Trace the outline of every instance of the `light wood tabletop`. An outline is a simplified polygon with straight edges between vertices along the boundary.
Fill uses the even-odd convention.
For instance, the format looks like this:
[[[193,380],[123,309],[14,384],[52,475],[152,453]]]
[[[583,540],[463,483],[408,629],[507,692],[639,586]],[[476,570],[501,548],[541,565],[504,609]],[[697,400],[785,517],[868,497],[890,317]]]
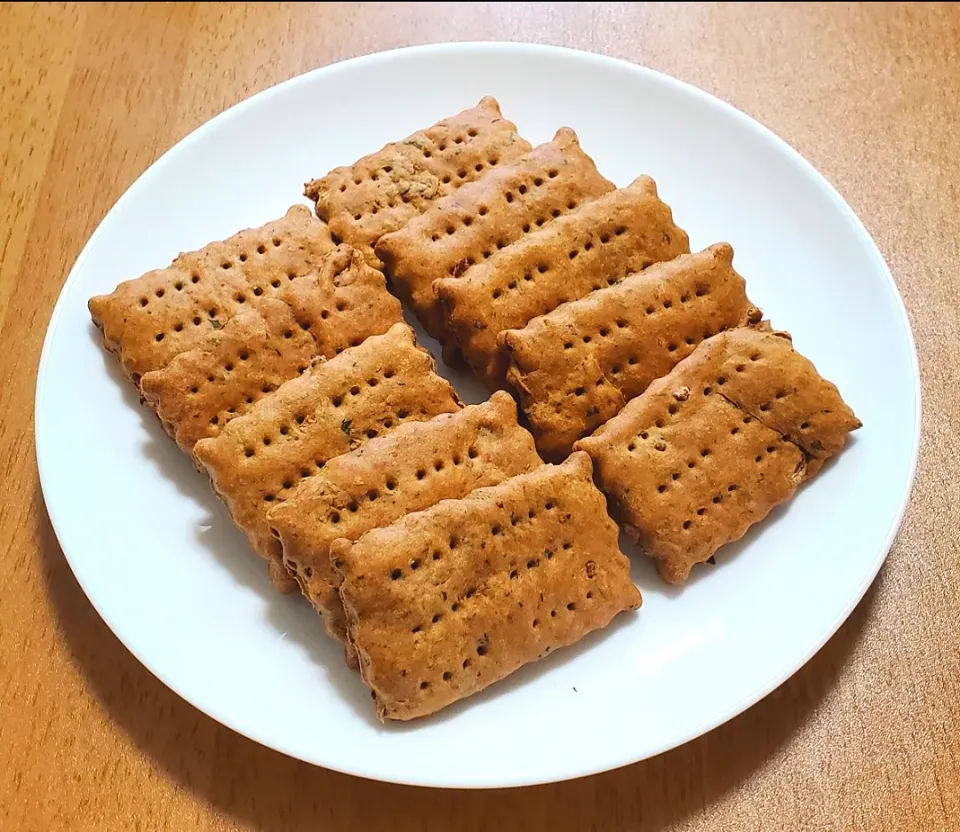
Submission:
[[[481,830],[957,830],[960,824],[960,195],[960,5],[600,4],[3,4],[0,15],[0,473],[0,830]],[[839,189],[876,239],[906,300],[919,349],[924,393],[924,433],[916,487],[899,536],[875,584],[838,634],[792,679],[745,714],[694,742],[646,762],[579,781],[501,792],[455,792],[384,785],[326,771],[283,757],[223,728],[164,687],[114,637],[79,589],[49,525],[38,482],[33,439],[34,384],[44,331],[63,281],[86,240],[117,198],[159,155],[197,126],[244,97],[304,71],[353,56],[414,43],[479,39],[533,41],[578,47],[639,62],[697,85],[755,116],[799,150]]]

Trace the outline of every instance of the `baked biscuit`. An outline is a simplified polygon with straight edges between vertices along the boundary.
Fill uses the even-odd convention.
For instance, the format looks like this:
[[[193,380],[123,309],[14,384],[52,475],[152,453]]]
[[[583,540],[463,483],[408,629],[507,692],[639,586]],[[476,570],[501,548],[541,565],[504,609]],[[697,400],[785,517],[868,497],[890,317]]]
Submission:
[[[373,692],[379,717],[404,720],[425,716],[481,690],[553,650],[576,642],[589,632],[606,626],[619,611],[640,607],[641,595],[630,579],[628,559],[619,551],[617,527],[607,514],[604,498],[592,483],[590,459],[584,454],[574,454],[560,466],[546,465],[495,486],[479,489],[460,500],[445,500],[424,511],[410,514],[389,526],[366,533],[355,542],[335,540],[330,554],[342,581],[340,592],[347,616],[349,641],[358,652],[361,675]]]
[[[693,565],[708,560],[723,544],[736,540],[793,492],[824,460],[841,449],[848,433],[861,425],[832,383],[821,378],[810,361],[794,351],[788,335],[749,328],[734,329],[708,339],[666,376],[654,382],[592,436],[578,441],[573,448],[586,451],[593,458],[599,483],[624,527],[657,562],[658,571],[668,583],[685,581]]]
[[[530,144],[519,136],[513,123],[504,119],[495,98],[485,96],[477,105],[362,158],[352,165],[334,169],[324,177],[305,184],[305,195],[315,202],[317,215],[327,221],[337,236],[362,252],[372,266],[380,267],[372,246],[382,235],[401,228],[434,200],[452,192],[463,184],[477,179],[489,170],[512,161],[530,150]]]
[[[483,263],[501,249],[583,203],[613,190],[615,186],[599,173],[592,159],[581,150],[576,134],[570,128],[561,128],[551,142],[543,144],[511,164],[498,166],[477,181],[438,201],[404,228],[381,239],[376,248],[391,278],[392,285],[407,305],[411,307],[428,333],[442,342],[446,337],[443,316],[433,288],[434,281],[441,278],[458,279],[474,265]]]
[[[508,394],[498,391],[489,401],[421,422],[403,425],[349,453],[336,457],[297,489],[293,496],[268,512],[268,522],[279,534],[287,570],[296,577],[305,595],[322,615],[330,634],[345,641],[345,621],[328,552],[335,538],[356,539],[368,530],[388,525],[408,513],[428,508],[441,500],[462,497],[479,487],[492,485],[541,465],[531,435],[517,424],[516,404]]]
[[[502,331],[525,326],[534,317],[617,281],[658,261],[669,260],[690,250],[686,233],[674,224],[669,207],[658,198],[654,181],[644,175],[629,186],[583,204],[574,211],[529,234],[468,271],[462,278],[436,280],[434,287],[447,312],[447,322],[467,362],[485,383],[495,388],[505,384],[506,359],[496,340]]]
[[[732,267],[733,249],[724,242],[700,252],[660,263],[530,321],[524,329],[503,331],[498,338],[509,361],[506,380],[516,389],[540,451],[552,459],[567,455],[574,441],[607,421],[654,380],[667,374],[679,361],[687,357],[703,339],[730,328],[758,322],[762,314],[747,298],[744,280]]]
[[[230,421],[216,437],[199,440],[194,447],[194,459],[211,478],[211,483],[256,551],[271,563],[271,577],[286,589],[280,542],[271,533],[266,511],[289,497],[299,483],[323,468],[327,461],[404,422],[426,420],[438,414],[456,411],[461,406],[455,392],[446,380],[435,374],[432,356],[416,344],[414,333],[406,324],[397,323],[384,334],[371,337],[330,360],[316,364],[255,403],[247,413]]]
[[[315,271],[323,258],[335,248],[328,226],[312,216],[307,206],[295,205],[282,218],[258,228],[244,230],[224,241],[211,244],[198,251],[181,254],[169,267],[144,274],[140,278],[122,283],[110,294],[89,299],[88,306],[94,322],[102,331],[105,348],[117,355],[127,376],[138,385],[142,374],[162,368],[176,355],[199,346],[207,334],[224,326],[231,318],[257,304],[260,298],[272,296],[297,277]]]
[[[267,298],[257,306],[230,319],[222,329],[208,332],[200,345],[176,356],[162,369],[145,373],[141,381],[141,392],[145,403],[157,412],[164,428],[184,451],[190,453],[197,440],[217,435],[230,420],[248,411],[255,402],[310,366],[317,354],[316,343],[308,333],[301,330],[287,304],[275,298]]]
[[[187,453],[200,438],[216,436],[227,422],[250,409],[256,401],[303,371],[318,357],[331,358],[370,335],[382,333],[401,319],[400,303],[386,291],[383,274],[367,265],[359,253],[343,245],[322,262],[318,275],[306,276],[288,283],[275,297],[262,299],[256,306],[230,319],[222,329],[209,331],[198,346],[174,357],[164,368],[142,375],[141,390],[145,402],[156,410],[164,426]]]
[[[347,245],[341,245],[322,265],[316,280],[297,280],[290,283],[278,297],[290,307],[300,327],[311,335],[316,342],[318,354],[330,359],[352,346],[358,346],[367,336],[385,333],[391,326],[403,320],[400,302],[387,291],[383,274],[367,264],[361,253]]]

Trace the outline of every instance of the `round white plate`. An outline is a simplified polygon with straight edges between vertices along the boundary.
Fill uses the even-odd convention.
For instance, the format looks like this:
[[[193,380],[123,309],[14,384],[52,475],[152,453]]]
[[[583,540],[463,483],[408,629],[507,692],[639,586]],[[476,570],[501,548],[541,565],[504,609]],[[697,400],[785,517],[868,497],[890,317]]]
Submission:
[[[163,682],[216,720],[270,747],[328,768],[389,781],[452,787],[514,786],[588,775],[657,754],[711,729],[757,701],[797,670],[843,622],[877,573],[900,522],[914,474],[919,434],[919,382],[915,348],[901,299],[880,254],[857,218],[829,184],[791,148],[743,113],[683,83],[628,63],[563,49],[515,44],[453,44],[382,53],[317,70],[256,95],[199,128],[157,161],[116,203],[78,258],[57,303],[43,349],[36,399],[37,451],[43,491],[59,541],[84,591],[116,635]],[[839,389],[865,424],[845,451],[795,498],[678,590],[663,585],[646,559],[634,553],[633,574],[645,597],[641,612],[621,615],[612,627],[429,719],[405,725],[379,725],[367,693],[303,599],[274,594],[265,571],[204,481],[161,430],[100,344],[85,307],[86,300],[198,246],[276,217],[301,197],[303,182],[468,106],[490,93],[533,144],[548,140],[560,125],[571,125],[604,174],[622,186],[642,172],[652,175],[696,250],[719,240],[732,242],[751,297]],[[475,385],[454,379],[469,400],[483,397]]]

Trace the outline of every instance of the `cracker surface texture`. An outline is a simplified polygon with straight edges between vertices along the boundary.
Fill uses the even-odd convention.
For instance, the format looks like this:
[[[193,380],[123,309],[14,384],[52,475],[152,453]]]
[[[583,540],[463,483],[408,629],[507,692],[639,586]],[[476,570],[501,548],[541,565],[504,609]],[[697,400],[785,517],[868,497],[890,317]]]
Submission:
[[[91,298],[87,304],[95,325],[102,331],[104,347],[118,357],[127,376],[138,385],[143,374],[163,367],[176,355],[199,346],[209,332],[221,329],[231,318],[257,305],[262,298],[274,296],[297,278],[315,271],[325,256],[335,249],[328,226],[312,216],[307,206],[295,205],[281,218],[258,228],[244,230],[224,241],[213,243],[197,251],[180,254],[168,268],[151,271],[136,279],[122,283],[110,294]]]
[[[640,607],[641,595],[630,579],[628,559],[618,549],[616,524],[608,517],[603,496],[592,483],[590,459],[584,454],[574,454],[560,466],[545,465],[493,487],[479,489],[461,500],[445,500],[424,511],[413,513],[389,526],[366,533],[357,542],[335,541],[331,555],[342,578],[341,595],[347,615],[349,638],[359,654],[361,676],[373,692],[380,718],[406,720],[430,714],[489,686],[524,665],[607,625],[618,612]]]
[[[673,222],[671,210],[658,196],[654,181],[643,175],[627,187],[592,200],[527,235],[469,270],[461,279],[440,279],[433,285],[447,313],[446,320],[469,366],[491,387],[505,386],[507,360],[497,341],[501,331],[524,327],[531,319],[616,282],[659,261],[668,260],[689,251],[688,235]]]
[[[316,358],[333,358],[345,349],[359,344],[368,336],[382,333],[401,320],[400,303],[386,290],[383,274],[367,265],[360,254],[343,244],[326,258],[315,275],[306,275],[289,283],[280,292],[230,319],[224,327],[208,331],[198,346],[174,357],[164,368],[142,375],[141,391],[146,403],[157,411],[164,427],[187,453],[199,439],[216,436],[230,420],[247,412],[259,399],[307,369]]]
[[[389,524],[411,512],[425,509],[442,500],[463,497],[477,488],[492,485],[541,465],[531,435],[517,424],[516,404],[508,394],[498,391],[488,401],[425,421],[403,425],[383,436],[373,439],[353,452],[335,458],[297,489],[292,498],[272,509],[267,516],[272,528],[278,531],[287,568],[296,577],[305,595],[322,615],[329,633],[342,641],[346,638],[345,620],[329,555],[331,543],[338,538],[355,540],[365,532]]]
[[[455,392],[446,380],[435,374],[432,356],[417,345],[414,333],[406,324],[397,323],[385,334],[371,337],[330,360],[315,365],[257,402],[246,414],[230,421],[217,437],[199,440],[194,447],[194,459],[207,474],[238,526],[244,531],[254,549],[272,564],[271,576],[283,577],[281,546],[267,522],[267,511],[292,495],[296,486],[323,468],[330,459],[355,449],[368,440],[409,421],[423,421],[441,413],[454,412],[461,406]]]
[[[723,242],[699,252],[659,263],[530,321],[525,328],[502,332],[498,339],[509,361],[506,381],[517,391],[540,450],[551,459],[566,456],[577,439],[588,434],[619,412],[626,402],[643,392],[650,383],[668,373],[678,362],[689,356],[701,341],[727,329],[759,322],[762,314],[748,299],[744,280],[732,267],[733,249]]]
[[[442,312],[433,287],[434,281],[443,278],[454,280],[470,273],[472,267],[485,262],[503,248],[590,200],[612,191],[615,186],[599,173],[592,159],[583,151],[573,130],[561,127],[552,141],[539,146],[525,156],[507,165],[499,164],[475,182],[438,201],[404,228],[383,238],[377,245],[377,254],[382,258],[396,290],[413,310],[428,333],[444,342],[447,335]]]
[[[305,194],[315,202],[317,215],[327,221],[336,235],[362,252],[372,267],[381,266],[372,246],[382,235],[401,228],[436,200],[451,193],[499,165],[506,164],[528,152],[531,145],[518,135],[515,125],[503,117],[495,98],[485,96],[477,105],[362,158],[352,165],[335,168],[323,178],[306,183]]]
[[[669,583],[683,583],[693,566],[710,558],[723,544],[736,540],[794,492],[827,458],[841,449],[849,432],[861,425],[833,384],[820,377],[812,363],[794,350],[788,335],[748,328],[733,329],[708,339],[665,377],[656,381],[592,436],[579,440],[573,448],[588,452],[594,461],[599,485],[607,494],[616,517],[649,555],[655,558],[660,575]]]

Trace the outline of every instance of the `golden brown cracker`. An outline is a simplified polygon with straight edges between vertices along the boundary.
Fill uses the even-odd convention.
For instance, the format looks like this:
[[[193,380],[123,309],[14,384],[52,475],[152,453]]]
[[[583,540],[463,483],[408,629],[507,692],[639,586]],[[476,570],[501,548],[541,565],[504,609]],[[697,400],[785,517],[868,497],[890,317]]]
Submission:
[[[274,298],[267,298],[257,306],[230,319],[222,329],[209,332],[199,346],[175,356],[164,368],[144,374],[141,381],[141,389],[145,402],[157,412],[165,429],[188,454],[198,440],[217,435],[230,420],[247,412],[255,402],[307,368],[317,354],[317,346],[313,338],[299,327],[288,305]]]
[[[517,390],[540,450],[550,457],[565,457],[575,440],[586,435],[614,416],[623,405],[693,352],[699,342],[729,328],[759,322],[762,313],[747,298],[744,279],[732,268],[733,249],[725,243],[660,263],[530,321],[523,329],[502,331],[498,340],[508,359],[507,381]]]
[[[616,516],[656,562],[661,576],[671,584],[685,581],[693,565],[707,560],[721,545],[739,538],[774,507],[790,497],[811,471],[810,462],[818,462],[842,446],[846,434],[860,424],[840,398],[836,388],[818,375],[810,362],[792,350],[788,337],[741,327],[710,338],[663,378],[656,381],[592,436],[575,442],[574,449],[589,452],[595,463],[599,485],[607,493]],[[808,446],[820,454],[808,457]]]
[[[583,152],[573,129],[561,128],[551,142],[540,145],[528,154],[508,165],[500,165],[475,182],[440,200],[401,230],[384,237],[375,249],[387,268],[394,288],[414,311],[428,333],[442,341],[446,339],[442,312],[433,289],[434,281],[441,278],[455,279],[515,241],[583,203],[613,190],[615,186],[599,173],[592,159]]]
[[[342,641],[346,638],[345,620],[329,555],[330,545],[337,538],[356,539],[368,530],[388,525],[408,513],[428,508],[441,500],[462,497],[479,487],[492,485],[541,465],[531,435],[517,424],[517,407],[509,394],[497,392],[486,402],[421,422],[403,425],[347,454],[335,458],[301,486],[291,498],[268,512],[269,523],[279,534],[286,566],[297,578],[303,592],[322,615],[329,633]]]
[[[245,533],[256,551],[278,567],[282,556],[281,544],[271,533],[266,517],[269,509],[288,498],[300,482],[314,475],[328,460],[358,447],[364,442],[406,421],[421,421],[459,408],[459,400],[449,383],[434,373],[434,359],[416,343],[415,334],[405,323],[394,324],[385,334],[371,337],[326,362],[318,363],[257,402],[247,413],[230,421],[216,437],[197,441],[193,457],[208,474],[214,488],[226,504],[235,522]]]
[[[619,551],[617,527],[607,514],[604,498],[592,483],[590,459],[577,453],[560,466],[546,465],[495,486],[477,490],[461,500],[443,500],[427,510],[410,514],[389,526],[368,532],[355,542],[336,540],[330,552],[342,580],[340,591],[347,616],[349,640],[358,652],[363,680],[372,689],[380,718],[405,720],[425,716],[487,687],[520,667],[607,625],[618,612],[640,607],[641,595],[630,579],[628,559]]]
[[[119,357],[125,373],[137,384],[143,374],[164,367],[175,355],[199,346],[206,334],[223,326],[229,319],[257,304],[260,298],[271,296],[294,279],[315,270],[323,258],[335,248],[328,227],[301,205],[295,205],[281,218],[258,228],[244,230],[224,241],[213,243],[198,251],[181,254],[168,268],[148,272],[139,278],[121,283],[112,294],[91,298],[88,304],[94,323],[101,329],[105,347]]]
[[[306,183],[305,194],[316,203],[317,214],[328,222],[336,235],[362,252],[372,266],[380,267],[372,246],[382,235],[401,228],[435,200],[478,178],[498,165],[507,164],[530,150],[530,144],[519,136],[513,123],[504,119],[495,98],[485,97],[477,105],[365,157],[350,166],[336,168],[321,179]]]
[[[318,354],[331,358],[351,346],[357,346],[367,337],[385,332],[392,326],[402,320],[401,306],[398,300],[387,291],[383,273],[368,265],[361,253],[347,245],[342,245],[321,264],[316,280],[294,280],[277,296],[291,308],[300,327],[309,332],[317,344]]]
[[[659,199],[654,181],[642,175],[631,185],[588,202],[517,241],[470,270],[462,278],[436,280],[434,287],[447,312],[447,326],[452,330],[467,362],[486,384],[496,387],[505,385],[506,359],[496,340],[500,332],[525,326],[531,319],[643,269],[655,262],[671,259],[690,250],[686,233],[674,224],[670,208]]]
[[[360,253],[342,244],[321,263],[318,274],[304,276],[289,283],[273,297],[260,299],[259,303],[228,321],[223,328],[209,331],[198,346],[174,357],[164,368],[142,375],[141,390],[145,402],[156,410],[166,430],[174,436],[181,448],[189,453],[197,440],[217,435],[229,420],[244,413],[262,396],[305,370],[318,355],[329,359],[373,334],[381,334],[401,319],[399,302],[387,292],[382,273],[367,266]]]
[[[708,343],[702,360],[714,369],[715,387],[729,400],[764,424],[796,444],[811,458],[823,461],[842,449],[850,432],[863,425],[842,398],[836,386],[820,376],[812,362],[795,350],[789,333],[747,328],[729,331]]]

